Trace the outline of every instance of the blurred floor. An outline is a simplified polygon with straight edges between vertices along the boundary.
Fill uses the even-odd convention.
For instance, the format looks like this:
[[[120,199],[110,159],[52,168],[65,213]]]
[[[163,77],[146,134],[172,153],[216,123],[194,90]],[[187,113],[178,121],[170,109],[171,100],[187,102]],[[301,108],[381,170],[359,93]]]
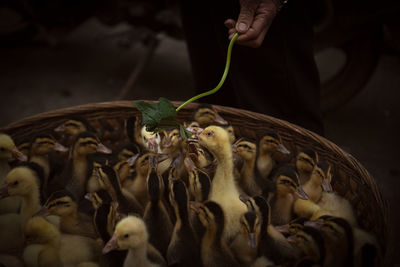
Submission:
[[[1,48],[0,53],[0,127],[31,115],[59,108],[82,104],[114,100],[120,89],[128,78],[136,63],[145,52],[145,48],[139,44],[127,49],[122,49],[113,38],[103,38],[105,34],[126,29],[123,25],[116,29],[111,29],[101,26],[94,20],[90,20],[81,27],[69,35],[58,45],[52,48],[41,46],[22,46],[10,48]],[[357,158],[372,174],[375,178],[389,204],[391,227],[394,231],[390,235],[392,241],[400,239],[400,232],[397,227],[400,223],[399,207],[400,197],[397,191],[400,187],[399,149],[400,145],[400,108],[399,102],[400,75],[400,57],[383,54],[378,66],[365,89],[349,103],[326,116],[325,121],[327,137]],[[186,48],[183,42],[164,37],[152,60],[143,73],[135,87],[128,95],[127,99],[155,99],[161,96],[174,100],[184,100],[193,95],[194,90]],[[395,263],[400,264],[400,248],[393,242],[391,254]],[[336,59],[328,57],[320,58],[320,67],[329,66],[331,61]]]

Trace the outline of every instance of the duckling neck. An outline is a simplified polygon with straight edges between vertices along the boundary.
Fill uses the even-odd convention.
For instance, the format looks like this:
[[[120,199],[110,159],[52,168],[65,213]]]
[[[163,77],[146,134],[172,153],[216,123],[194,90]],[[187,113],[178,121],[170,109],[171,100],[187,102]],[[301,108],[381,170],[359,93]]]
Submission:
[[[316,203],[319,201],[322,195],[322,188],[320,183],[311,178],[311,179],[302,186],[304,191],[306,192],[310,199],[312,201]]]
[[[127,261],[128,259],[131,264],[128,266],[147,266],[148,259],[147,258],[147,245],[145,245],[135,248],[130,248],[127,257]]]
[[[218,153],[216,156],[217,160],[217,166],[216,170],[212,184],[212,191],[217,192],[223,192],[228,190],[232,190],[237,191],[237,189],[235,186],[233,178],[233,166],[232,153],[230,147],[227,149],[223,149],[222,153]],[[235,188],[230,188],[233,186]]]
[[[294,200],[292,194],[277,193],[274,198],[273,200],[274,206],[273,210],[279,211],[279,217],[286,221],[290,220],[292,212],[292,208]]]
[[[78,216],[77,211],[75,211],[70,214],[61,218],[61,228],[69,232],[70,228],[74,228],[78,223]]]
[[[42,167],[45,173],[45,178],[47,179],[49,175],[50,171],[50,167],[48,155],[46,154],[44,155],[35,155],[31,156],[30,161],[36,163]]]
[[[21,209],[21,213],[20,213],[24,222],[24,223],[31,217],[40,209],[39,190],[36,186],[32,190],[31,189],[28,195],[22,196],[23,200],[23,201]]]
[[[265,153],[260,153],[260,154],[257,159],[257,168],[262,177],[265,178],[267,177],[275,165],[275,161],[273,159],[271,154],[269,153],[263,152]]]
[[[254,169],[256,161],[256,160],[257,159],[253,158],[249,160],[245,160],[243,166],[241,170],[241,176],[248,182],[252,182],[250,181],[254,180]]]

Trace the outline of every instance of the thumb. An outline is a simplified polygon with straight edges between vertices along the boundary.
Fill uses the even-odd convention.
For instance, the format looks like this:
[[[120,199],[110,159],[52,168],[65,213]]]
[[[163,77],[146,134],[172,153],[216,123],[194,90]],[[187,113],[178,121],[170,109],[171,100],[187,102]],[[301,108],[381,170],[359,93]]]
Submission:
[[[236,25],[236,30],[240,33],[245,33],[249,29],[250,25],[252,25],[255,13],[258,7],[259,1],[260,0],[242,0],[240,1],[241,9],[240,7],[240,12]]]

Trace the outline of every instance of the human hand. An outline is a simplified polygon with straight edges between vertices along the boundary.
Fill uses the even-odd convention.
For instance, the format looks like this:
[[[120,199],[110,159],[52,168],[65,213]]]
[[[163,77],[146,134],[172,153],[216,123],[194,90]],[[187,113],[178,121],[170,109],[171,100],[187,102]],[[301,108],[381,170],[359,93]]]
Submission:
[[[271,24],[277,13],[277,8],[273,0],[240,0],[240,5],[241,7],[239,16],[237,20],[229,19],[224,22],[225,26],[229,29],[229,39],[232,39],[234,34],[238,31],[240,35],[236,41],[238,44],[255,48],[261,46],[265,36]]]

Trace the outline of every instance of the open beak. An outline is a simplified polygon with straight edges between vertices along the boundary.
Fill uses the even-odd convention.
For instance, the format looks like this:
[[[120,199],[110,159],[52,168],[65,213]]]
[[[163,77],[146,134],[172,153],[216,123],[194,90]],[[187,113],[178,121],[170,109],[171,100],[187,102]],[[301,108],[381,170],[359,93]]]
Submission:
[[[14,158],[19,160],[20,161],[27,161],[27,156],[25,155],[21,152],[20,152],[16,146],[14,146],[11,151],[12,155]]]
[[[8,185],[9,184],[5,183],[0,187],[0,199],[1,199],[5,198],[9,196],[8,189]]]
[[[152,137],[154,138],[149,138],[148,141],[148,146],[149,150],[154,152],[157,153],[158,153],[158,145],[156,139],[157,138]]]
[[[248,245],[252,248],[256,248],[256,244],[257,246],[256,242],[255,233],[249,233]]]
[[[327,178],[326,177],[323,181],[322,185],[322,189],[327,192],[332,192],[333,190],[332,186],[331,185],[330,180]]]
[[[278,151],[284,154],[288,154],[292,153],[282,144],[279,144]]]
[[[54,146],[54,150],[61,152],[67,152],[69,149],[68,148],[64,146],[59,143],[55,143]]]
[[[113,151],[101,143],[98,144],[97,152],[103,153],[106,154],[111,154],[112,152]]]
[[[215,122],[222,125],[226,125],[229,123],[224,119],[217,113],[215,113],[215,115],[214,122]]]
[[[60,125],[53,130],[56,132],[60,132],[58,133],[63,132],[65,131],[65,127],[64,124],[62,124]]]
[[[104,247],[102,251],[103,254],[107,254],[109,252],[113,250],[115,250],[119,248],[118,243],[118,239],[116,234],[113,234],[113,236],[111,238]]]
[[[139,155],[139,153],[137,154],[132,156],[125,161],[132,167],[133,166],[134,166]]]
[[[308,195],[306,193],[302,188],[301,186],[298,186],[295,192],[296,196],[300,198],[300,199],[307,200],[309,199]]]
[[[278,232],[283,233],[289,233],[290,226],[289,224],[285,224],[285,225],[274,226],[274,227]]]
[[[297,239],[296,239],[295,235],[291,235],[293,236],[289,236],[287,239],[288,242],[292,244],[297,243]]]

